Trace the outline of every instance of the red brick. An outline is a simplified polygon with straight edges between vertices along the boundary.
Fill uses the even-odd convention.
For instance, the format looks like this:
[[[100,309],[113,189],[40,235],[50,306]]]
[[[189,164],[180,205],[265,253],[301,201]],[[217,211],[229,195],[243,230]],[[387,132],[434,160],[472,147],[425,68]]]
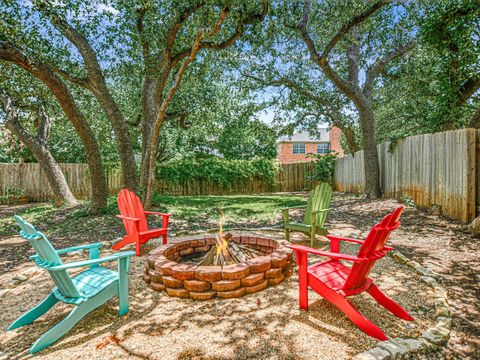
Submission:
[[[197,245],[195,246],[200,247],[206,245],[206,241],[205,238],[201,238],[197,240]]]
[[[171,261],[167,261],[159,264],[158,263],[155,265],[155,269],[159,274],[164,275],[171,275],[172,271],[172,268],[177,265],[179,265],[175,262]]]
[[[177,246],[176,244],[172,244],[171,247],[166,250],[163,255],[168,258],[172,257],[174,254],[178,252]]]
[[[179,255],[182,256],[186,256],[192,254],[194,252],[194,248],[193,247],[189,247],[189,248],[182,250],[179,251]]]
[[[271,269],[265,272],[265,278],[270,279],[280,277],[282,276],[282,268],[271,268]]]
[[[292,260],[293,254],[293,250],[289,248],[283,247],[276,249],[274,253],[282,253],[287,255],[288,260]]]
[[[285,266],[286,266],[288,260],[287,255],[288,254],[274,252],[271,256],[271,259],[272,267],[277,268],[281,268]]]
[[[254,258],[247,261],[247,263],[250,268],[250,272],[253,273],[259,273],[264,272],[270,269],[271,268],[271,264],[270,259],[269,257],[262,256],[260,257]]]
[[[211,289],[211,283],[209,282],[197,280],[184,280],[183,285],[186,290],[193,292],[203,292],[207,291]]]
[[[238,289],[241,285],[241,281],[239,280],[219,280],[221,281],[212,282],[212,289],[218,291],[224,291],[222,292]]]
[[[176,244],[176,250],[180,252],[181,251],[187,249],[191,247],[190,242],[191,241],[183,241]]]
[[[246,294],[249,294],[257,292],[264,289],[268,286],[269,282],[268,280],[263,280],[263,281],[256,285],[255,286],[245,287]]]
[[[163,282],[162,278],[163,278],[157,271],[153,271],[153,273],[150,273],[150,278],[152,282],[161,283]]]
[[[206,244],[211,245],[215,244],[216,242],[216,238],[214,237],[205,237]]]
[[[198,266],[196,269],[195,273],[195,277],[197,280],[214,282],[212,281],[218,281],[222,279],[222,268],[219,266]]]
[[[241,280],[242,287],[243,286],[248,287],[258,285],[264,278],[265,273],[258,273],[256,274],[251,274]]]
[[[285,275],[282,273],[280,277],[268,279],[269,286],[270,285],[276,285],[283,281],[285,279]]]
[[[171,268],[171,276],[179,280],[190,280],[195,278],[195,272],[196,266],[192,265],[184,264],[177,264],[177,265]]]
[[[257,238],[252,236],[251,235],[248,239],[248,244],[256,245],[257,243]]]
[[[144,281],[148,283],[150,283],[150,276],[147,274],[143,273],[142,276]]]
[[[176,279],[171,276],[163,276],[163,283],[166,287],[171,288],[182,288],[183,286],[183,281],[181,280]]]
[[[148,255],[163,255],[163,254],[166,250],[172,246],[171,244],[167,244],[159,246],[148,253],[150,254]]]
[[[234,280],[243,278],[250,274],[250,270],[247,264],[236,264],[234,265],[228,265],[223,267],[222,272],[223,279],[230,280]]]
[[[246,292],[245,289],[246,288],[239,288],[239,289],[231,291],[219,291],[217,292],[217,296],[224,299],[234,298],[238,298],[244,296]]]
[[[189,297],[189,293],[186,289],[180,288],[182,289],[176,288],[168,288],[168,286],[165,290],[169,296],[174,297],[184,298],[188,298]]]
[[[148,267],[154,269],[156,261],[157,261],[158,257],[157,255],[148,255],[147,258],[147,263]]]
[[[269,246],[273,249],[275,249],[279,247],[279,243],[275,240],[271,239],[269,241]]]
[[[214,298],[217,293],[214,291],[196,292],[190,291],[190,297],[195,300],[208,300]]]
[[[165,290],[165,286],[163,284],[154,282],[151,282],[150,285],[151,288],[156,291],[161,291]]]
[[[201,253],[206,252],[210,250],[210,245],[202,245],[204,246],[199,246],[195,247],[194,252],[197,253]]]
[[[268,247],[270,243],[270,240],[266,238],[257,237],[257,244],[261,246],[264,246]]]
[[[249,238],[249,236],[241,236],[240,243],[243,244],[248,244]]]

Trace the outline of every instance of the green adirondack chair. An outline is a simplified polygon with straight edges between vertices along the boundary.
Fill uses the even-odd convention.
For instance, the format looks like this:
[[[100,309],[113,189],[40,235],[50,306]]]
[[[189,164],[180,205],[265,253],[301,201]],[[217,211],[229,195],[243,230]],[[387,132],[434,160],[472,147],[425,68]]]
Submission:
[[[47,311],[59,301],[70,304],[75,305],[74,309],[69,313],[67,317],[50,329],[35,342],[30,349],[31,354],[38,352],[54,343],[73,327],[80,320],[90,312],[103,304],[118,294],[119,302],[119,316],[126,314],[128,310],[128,272],[130,256],[135,255],[135,251],[125,251],[103,258],[99,258],[99,249],[103,243],[96,243],[55,250],[45,235],[19,216],[15,216],[17,222],[21,229],[20,234],[24,239],[28,240],[35,250],[37,254],[30,257],[38,266],[47,270],[56,286],[48,296],[39,304],[21,316],[10,325],[7,330],[12,330],[32,323]],[[59,255],[80,249],[89,249],[89,260],[80,261],[64,264]],[[100,263],[118,260],[118,272],[99,266]],[[72,278],[69,274],[68,269],[90,267]]]
[[[313,245],[316,234],[324,235],[329,233],[324,226],[328,213],[332,195],[332,189],[330,185],[326,183],[321,183],[312,190],[306,206],[301,206],[283,209],[283,218],[284,222],[286,239],[289,240],[289,236],[290,232],[301,232],[310,236],[311,245]],[[306,210],[304,216],[303,223],[291,222],[289,218],[289,209],[305,208]]]

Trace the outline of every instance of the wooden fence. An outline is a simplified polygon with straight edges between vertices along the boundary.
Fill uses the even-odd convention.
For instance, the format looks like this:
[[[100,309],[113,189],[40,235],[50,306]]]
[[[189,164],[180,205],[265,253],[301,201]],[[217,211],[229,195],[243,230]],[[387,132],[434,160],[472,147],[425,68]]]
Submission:
[[[299,191],[308,190],[308,186],[305,180],[305,175],[309,169],[313,168],[313,163],[297,163],[293,164],[281,164],[276,186],[272,187],[263,179],[255,178],[237,182],[230,185],[222,185],[217,183],[206,181],[187,182],[179,184],[158,180],[157,189],[160,194],[169,195],[213,195],[242,194],[254,194],[278,191]],[[44,201],[53,197],[52,193],[44,172],[38,163],[23,163],[19,164],[0,164],[0,196],[5,195],[9,190],[20,189],[33,201]],[[64,174],[72,192],[79,199],[88,197],[91,193],[91,187],[88,168],[87,164],[59,164]],[[107,170],[107,181],[110,194],[116,194],[121,188],[121,179],[118,170]]]
[[[452,131],[408,137],[400,141],[391,150],[391,143],[386,143],[378,145],[381,187],[386,197],[400,198],[406,196],[412,198],[417,205],[428,207],[434,205],[441,206],[443,214],[467,223],[475,218],[480,196],[479,143],[480,131],[472,128]],[[365,184],[363,164],[364,160],[363,151],[359,151],[353,156],[347,156],[336,161],[335,168],[335,190],[351,192],[362,192]]]

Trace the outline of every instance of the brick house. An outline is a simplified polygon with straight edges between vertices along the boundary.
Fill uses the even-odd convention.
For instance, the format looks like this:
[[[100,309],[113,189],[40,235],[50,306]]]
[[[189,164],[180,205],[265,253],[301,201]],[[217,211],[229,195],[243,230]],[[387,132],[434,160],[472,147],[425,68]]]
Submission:
[[[339,157],[344,157],[344,151],[340,144],[341,130],[333,126],[330,130],[323,128],[319,129],[320,135],[319,139],[310,137],[308,133],[296,133],[289,138],[278,141],[278,154],[277,156],[279,163],[290,163],[311,161],[312,159],[306,157],[306,154],[312,153],[317,154],[322,154],[326,153],[330,150],[335,151]]]

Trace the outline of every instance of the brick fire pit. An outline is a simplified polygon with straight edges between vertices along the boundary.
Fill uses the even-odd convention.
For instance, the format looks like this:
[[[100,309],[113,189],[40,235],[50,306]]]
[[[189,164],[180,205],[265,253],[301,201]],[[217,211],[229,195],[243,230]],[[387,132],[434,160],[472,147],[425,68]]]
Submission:
[[[292,250],[286,247],[289,243],[284,240],[276,240],[250,235],[233,236],[232,240],[240,244],[246,244],[250,247],[261,252],[261,256],[257,257],[240,264],[220,266],[201,266],[181,263],[182,257],[192,256],[196,254],[206,253],[215,242],[215,236],[198,236],[179,239],[170,244],[163,245],[150,252],[148,256],[148,264],[145,265],[143,278],[156,291],[165,291],[170,296],[200,300],[206,300],[216,297],[225,298],[236,298],[262,290],[271,285],[277,285],[292,274]]]

